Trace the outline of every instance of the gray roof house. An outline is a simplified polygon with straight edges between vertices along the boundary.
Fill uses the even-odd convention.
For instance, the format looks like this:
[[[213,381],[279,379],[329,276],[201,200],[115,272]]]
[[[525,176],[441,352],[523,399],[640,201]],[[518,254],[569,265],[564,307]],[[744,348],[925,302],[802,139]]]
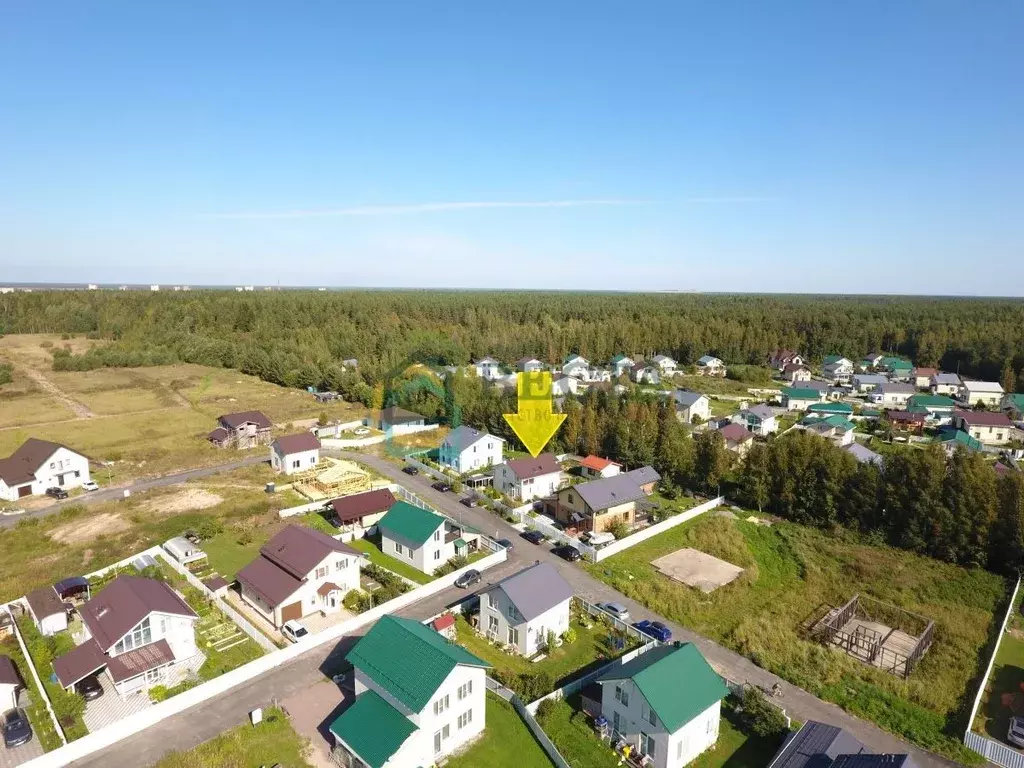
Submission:
[[[616,476],[595,480],[572,487],[590,508],[595,511],[605,510],[611,507],[640,499],[646,495],[635,480],[627,474],[621,474]]]
[[[883,463],[883,457],[879,454],[856,442],[853,442],[844,448],[849,453],[854,456],[859,463],[869,463],[874,464],[880,467]]]
[[[481,605],[479,630],[487,636],[515,646],[524,656],[531,656],[545,647],[549,631],[560,637],[569,627],[572,588],[549,562],[538,562],[498,582],[481,593]]]
[[[461,424],[444,438],[439,448],[439,463],[452,467],[459,473],[463,473],[498,465],[502,462],[502,458],[504,439]]]
[[[653,492],[654,484],[661,479],[660,475],[652,466],[645,466],[626,472],[625,476],[629,477],[648,494]]]
[[[791,734],[769,764],[769,768],[915,768],[915,764],[908,754],[874,754],[849,733],[838,727],[815,721],[808,721],[795,733]]]

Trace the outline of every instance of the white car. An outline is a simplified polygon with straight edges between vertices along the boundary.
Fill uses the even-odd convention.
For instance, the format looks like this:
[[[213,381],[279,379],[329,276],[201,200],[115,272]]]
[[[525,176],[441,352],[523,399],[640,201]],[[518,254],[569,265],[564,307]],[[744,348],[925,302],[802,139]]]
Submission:
[[[1024,717],[1014,715],[1011,719],[1007,739],[1011,743],[1019,747],[1024,747]]]
[[[353,430],[354,434],[359,436],[366,435],[370,433],[369,429],[365,427],[360,427]]]
[[[98,491],[100,487],[99,488],[98,484],[91,480],[82,483],[81,487],[87,492]]]
[[[297,642],[310,636],[308,630],[299,622],[295,620],[288,620],[282,625],[281,630],[282,634],[288,639],[293,642]]]

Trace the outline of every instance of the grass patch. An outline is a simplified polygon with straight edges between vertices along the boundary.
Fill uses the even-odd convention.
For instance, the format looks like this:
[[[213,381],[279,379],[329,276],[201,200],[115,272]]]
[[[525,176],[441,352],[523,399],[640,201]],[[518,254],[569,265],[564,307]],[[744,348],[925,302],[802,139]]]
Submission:
[[[260,547],[269,539],[269,533],[265,531],[244,531],[228,530],[200,543],[201,547],[206,554],[210,566],[229,581],[234,579],[238,571],[258,556]]]
[[[591,724],[590,719],[580,708],[578,695],[566,700],[551,701],[551,704],[542,704],[537,713],[537,720],[560,754],[574,768],[616,768],[619,764],[620,757],[612,748],[598,737]]]
[[[525,724],[511,705],[488,691],[486,706],[486,727],[481,737],[463,752],[450,758],[447,762],[447,768],[478,768],[483,765],[489,768],[552,768],[552,764]]]
[[[187,752],[173,752],[157,763],[156,768],[255,768],[278,764],[292,768],[311,768],[305,754],[309,747],[308,740],[296,733],[281,710],[276,708],[264,709],[262,722],[255,726],[246,724],[230,730]]]
[[[434,580],[432,576],[420,571],[411,565],[400,561],[393,557],[382,552],[377,544],[368,537],[347,542],[353,547],[369,555],[370,562],[392,572],[405,577],[419,584],[427,584]]]
[[[39,689],[30,673],[28,664],[15,637],[12,635],[0,641],[0,655],[7,656],[11,658],[19,672],[21,678],[28,688],[32,702],[30,706],[26,707],[26,712],[34,733],[44,751],[48,752],[63,746],[52,720],[47,710]]]
[[[17,619],[17,625],[29,654],[29,660],[35,667],[47,695],[66,738],[70,742],[87,735],[88,731],[82,716],[85,710],[85,701],[77,692],[67,691],[59,684],[51,679],[53,659],[73,650],[75,645],[69,633],[59,633],[50,637],[44,637],[37,628],[30,615],[26,613]]]
[[[898,550],[865,544],[852,533],[841,531],[827,533],[784,522],[768,527],[716,517],[702,517],[640,544],[601,563],[584,565],[590,572],[646,606],[753,659],[759,665],[808,690],[917,743],[966,763],[976,759],[957,739],[963,705],[974,693],[967,688],[976,673],[977,659],[985,650],[994,611],[1006,594],[1003,579],[979,569],[968,570]],[[935,642],[909,680],[900,679],[805,639],[800,629],[830,606],[840,605],[858,592],[932,618],[936,623]],[[736,581],[707,595],[679,584],[656,572],[649,561],[682,547],[693,547],[746,569]]]
[[[1012,697],[1017,700],[1024,698],[1024,642],[1017,630],[1012,630],[1015,634],[1007,634],[1002,637],[991,674],[986,682],[986,688],[973,725],[973,730],[1005,743],[1011,717],[1014,713],[1008,705],[1004,703],[1003,696]]]

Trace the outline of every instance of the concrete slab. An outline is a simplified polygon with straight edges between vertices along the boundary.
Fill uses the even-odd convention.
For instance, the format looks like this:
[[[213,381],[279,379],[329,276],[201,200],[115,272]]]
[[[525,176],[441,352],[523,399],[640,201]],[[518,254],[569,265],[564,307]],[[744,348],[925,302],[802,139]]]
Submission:
[[[676,581],[698,589],[705,593],[709,593],[720,587],[733,581],[743,573],[743,569],[708,554],[692,548],[684,548],[651,561],[652,565],[663,574]]]

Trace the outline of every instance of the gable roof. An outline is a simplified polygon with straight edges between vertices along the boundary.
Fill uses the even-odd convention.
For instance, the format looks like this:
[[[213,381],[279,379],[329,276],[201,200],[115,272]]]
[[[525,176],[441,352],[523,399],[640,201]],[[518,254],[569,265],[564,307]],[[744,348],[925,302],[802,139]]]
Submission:
[[[859,463],[865,463],[878,464],[882,463],[882,459],[881,455],[856,442],[853,442],[844,448],[849,453],[854,456]]]
[[[92,636],[103,651],[107,651],[122,637],[151,613],[158,612],[194,618],[199,617],[172,588],[163,582],[135,576],[121,575],[116,578],[101,591],[80,607],[79,611]]]
[[[714,356],[710,355],[704,355],[698,359],[697,364],[707,366],[705,365],[722,363],[722,360]]]
[[[933,384],[943,384],[960,386],[961,382],[960,377],[954,373],[937,373],[932,376]]]
[[[306,432],[295,434],[278,437],[273,443],[282,455],[287,455],[320,449],[321,445],[319,439],[311,432]]]
[[[459,453],[461,453],[474,444],[485,438],[492,438],[499,441],[504,442],[502,438],[472,428],[465,425],[461,425],[448,433],[443,442],[449,445]]]
[[[397,501],[391,491],[387,488],[347,496],[332,500],[331,505],[336,516],[343,523],[358,519],[366,515],[384,512],[391,508]]]
[[[622,354],[618,354],[611,359],[611,364],[615,365],[621,362],[625,362],[627,361],[632,364],[633,360],[629,356]]]
[[[259,427],[269,429],[273,427],[269,420],[262,412],[253,410],[229,414],[225,414],[218,417],[218,421],[225,426],[232,429],[236,429],[243,424],[252,423]]]
[[[818,400],[821,396],[817,390],[809,388],[783,387],[782,392],[783,396],[793,400]]]
[[[830,385],[826,382],[812,381],[797,381],[792,384],[792,388],[797,389],[809,390],[816,391],[820,393],[825,393],[830,389]]]
[[[624,474],[632,479],[640,486],[646,485],[652,483],[658,482],[661,478],[660,474],[651,466],[644,466],[629,471]]]
[[[372,768],[382,768],[418,728],[412,721],[392,706],[374,690],[370,689],[358,696],[355,702],[330,725],[329,730],[347,745],[360,759]]]
[[[397,501],[378,523],[378,527],[385,532],[395,534],[405,540],[419,546],[425,543],[437,529],[445,523],[445,518],[431,511],[415,506],[403,501]]]
[[[939,436],[939,442],[945,445],[953,444],[962,445],[970,450],[977,451],[982,449],[981,442],[962,430],[956,429],[944,429]]]
[[[922,410],[921,411],[899,410],[889,410],[885,415],[887,420],[891,422],[915,424],[924,424],[927,418],[927,412]]]
[[[886,382],[879,386],[878,391],[883,394],[912,394],[917,392],[916,387],[912,384],[901,382]]]
[[[950,397],[940,395],[916,394],[909,398],[909,405],[930,408],[952,408],[956,405]]]
[[[930,378],[938,373],[937,369],[929,367],[915,367],[913,370],[915,377],[922,377],[926,376]]]
[[[829,355],[824,358],[823,365],[834,365],[845,362],[852,365],[852,361],[849,359],[841,355]]]
[[[380,414],[380,419],[381,423],[398,424],[416,421],[423,421],[425,417],[417,413],[395,406],[383,409]]]
[[[569,584],[564,580],[554,566],[547,562],[539,562],[520,571],[496,583],[492,589],[499,588],[507,595],[509,599],[526,621],[530,621],[572,597],[573,591]]]
[[[770,764],[770,768],[803,768],[807,766],[814,768],[827,768],[835,758],[842,754],[858,754],[866,751],[865,746],[850,734],[838,727],[815,721],[809,721],[798,731],[789,737]]]
[[[499,364],[499,361],[494,358],[489,356],[484,357],[479,359],[474,362],[474,365],[494,365]]]
[[[1009,417],[1003,412],[971,411],[957,409],[953,411],[954,418],[958,418],[970,425],[1011,428],[1013,424]]]
[[[763,421],[775,417],[775,413],[772,408],[764,404],[758,404],[746,409],[745,413],[755,416],[758,420]]]
[[[108,659],[99,645],[94,639],[89,639],[61,656],[54,659],[52,663],[54,672],[62,686],[68,687],[78,682],[82,679],[106,666]]]
[[[846,403],[838,402],[829,402],[825,403],[816,403],[808,407],[808,411],[812,413],[838,414],[841,415],[850,415],[854,412],[852,406]]]
[[[611,477],[598,479],[572,486],[571,490],[577,492],[587,505],[595,512],[642,498],[647,496],[634,479],[627,474],[621,474]]]
[[[969,391],[984,393],[995,393],[1002,394],[1004,391],[1002,386],[998,382],[994,382],[973,380],[962,380],[962,386]]]
[[[805,371],[809,370],[806,366],[802,364],[792,363],[787,363],[783,368],[783,373],[791,373],[799,371]]]
[[[886,368],[894,370],[910,370],[914,367],[911,362],[902,358],[894,357],[885,357],[878,362],[878,367]]]
[[[679,389],[673,393],[673,397],[678,405],[684,407],[689,407],[697,403],[700,399],[706,397],[701,393],[688,390]]]
[[[34,618],[39,621],[49,616],[64,614],[67,610],[53,586],[46,586],[34,590],[25,595]]]
[[[735,442],[744,442],[753,439],[753,433],[740,424],[735,423],[731,423],[718,430],[725,440]]]
[[[629,662],[611,670],[597,679],[600,684],[629,678],[639,690],[669,732],[673,733],[730,693],[723,681],[714,671],[694,644],[663,646],[651,649]]]
[[[347,655],[347,659],[358,669],[413,712],[418,713],[424,709],[446,678],[457,665],[466,665],[485,668],[490,666],[459,646],[452,644],[430,628],[415,621],[385,614]]]
[[[22,685],[21,679],[13,662],[9,656],[4,655],[0,655],[0,685],[11,685],[18,686]]]
[[[864,384],[883,384],[888,382],[889,380],[885,375],[879,374],[857,374],[853,376],[854,383],[858,382]]]
[[[519,480],[534,478],[544,475],[562,472],[560,467],[553,453],[543,453],[534,458],[526,458],[506,461],[506,465],[511,469]]]
[[[63,448],[77,455],[88,457],[63,444],[35,438],[28,438],[18,449],[8,457],[0,460],[0,478],[10,487],[34,481],[36,471],[42,466],[44,462],[58,450]]]
[[[599,472],[612,465],[617,465],[617,463],[609,459],[603,458],[593,455],[589,455],[581,462],[581,466]]]
[[[358,556],[362,556],[359,551],[328,535],[312,528],[291,524],[280,531],[260,548],[260,555],[298,579],[304,579],[313,568],[332,552],[340,552]]]

